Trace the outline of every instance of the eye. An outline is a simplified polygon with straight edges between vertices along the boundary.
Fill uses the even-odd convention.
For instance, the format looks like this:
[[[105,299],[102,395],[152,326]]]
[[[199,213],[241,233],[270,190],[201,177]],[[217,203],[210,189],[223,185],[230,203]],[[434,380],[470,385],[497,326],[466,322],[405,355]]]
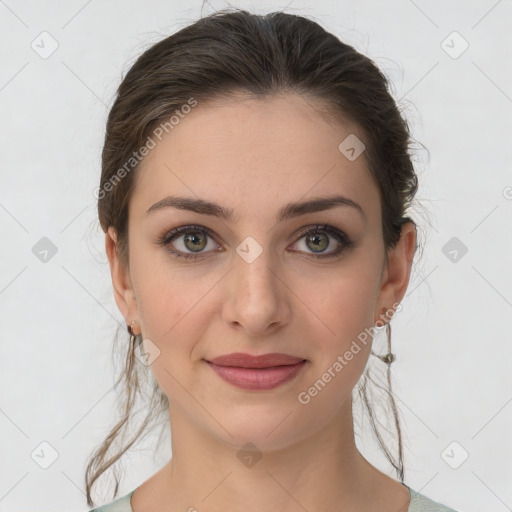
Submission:
[[[311,254],[315,257],[322,258],[328,258],[338,256],[346,249],[354,244],[345,233],[331,226],[325,225],[316,225],[313,229],[308,228],[300,234],[300,237],[296,243],[297,247],[304,247],[305,251],[298,249],[302,252],[308,252],[308,250],[312,250]],[[330,238],[335,240],[337,244],[337,249],[327,252],[327,249],[333,245],[330,241]]]
[[[157,240],[157,243],[165,246],[167,250],[177,258],[196,259],[201,257],[203,253],[208,252],[204,249],[218,250],[219,246],[215,243],[208,244],[208,238],[212,238],[211,232],[206,228],[199,226],[181,226],[165,233],[164,236]],[[173,245],[177,250],[172,249],[169,245]],[[186,251],[192,251],[191,253]]]

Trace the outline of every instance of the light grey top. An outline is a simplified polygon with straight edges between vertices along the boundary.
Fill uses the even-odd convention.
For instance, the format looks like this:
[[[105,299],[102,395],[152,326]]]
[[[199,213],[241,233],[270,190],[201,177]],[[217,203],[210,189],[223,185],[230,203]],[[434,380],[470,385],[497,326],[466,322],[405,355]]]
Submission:
[[[407,486],[404,484],[409,490],[411,498],[408,512],[456,512],[455,510],[432,500]],[[128,494],[100,507],[92,509],[88,512],[133,512],[130,502],[132,494],[133,494],[137,488]]]

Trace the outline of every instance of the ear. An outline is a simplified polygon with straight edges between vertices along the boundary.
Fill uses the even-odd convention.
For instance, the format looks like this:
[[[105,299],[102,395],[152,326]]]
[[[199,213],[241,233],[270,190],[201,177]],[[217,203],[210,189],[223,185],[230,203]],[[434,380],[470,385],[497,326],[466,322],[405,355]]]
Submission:
[[[127,325],[131,325],[132,320],[138,320],[138,309],[134,290],[132,285],[130,273],[128,268],[122,264],[119,258],[117,244],[117,234],[114,228],[110,226],[106,234],[105,245],[110,268],[115,300],[118,307],[124,318]]]
[[[379,294],[376,302],[376,306],[374,324],[380,319],[380,325],[387,323],[397,307],[393,304],[399,304],[406,292],[409,281],[412,262],[416,248],[417,232],[415,222],[407,222],[402,225],[400,238],[398,244],[393,248],[388,250],[388,263],[383,273]],[[382,317],[388,312],[387,319]]]

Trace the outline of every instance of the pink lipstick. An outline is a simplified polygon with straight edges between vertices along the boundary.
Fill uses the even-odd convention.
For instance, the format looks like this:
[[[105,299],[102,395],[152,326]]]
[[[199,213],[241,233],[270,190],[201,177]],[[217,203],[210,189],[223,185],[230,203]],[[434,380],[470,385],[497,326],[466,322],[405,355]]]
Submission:
[[[233,353],[214,358],[206,361],[213,370],[224,380],[240,388],[254,390],[263,390],[272,389],[294,378],[305,365],[307,360],[285,354],[275,353],[264,354],[259,356],[253,356],[249,354],[239,353]]]

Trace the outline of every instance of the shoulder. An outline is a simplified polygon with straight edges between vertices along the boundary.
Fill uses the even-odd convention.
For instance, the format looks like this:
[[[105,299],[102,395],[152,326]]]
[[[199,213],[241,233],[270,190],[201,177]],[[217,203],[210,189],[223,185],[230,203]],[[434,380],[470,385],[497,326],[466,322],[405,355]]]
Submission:
[[[456,512],[455,510],[449,507],[438,502],[436,502],[414,490],[409,488],[411,496],[410,506],[409,507],[408,512]]]
[[[132,495],[135,491],[135,489],[126,495],[119,498],[112,502],[90,510],[87,512],[133,512],[131,507],[130,500]]]

